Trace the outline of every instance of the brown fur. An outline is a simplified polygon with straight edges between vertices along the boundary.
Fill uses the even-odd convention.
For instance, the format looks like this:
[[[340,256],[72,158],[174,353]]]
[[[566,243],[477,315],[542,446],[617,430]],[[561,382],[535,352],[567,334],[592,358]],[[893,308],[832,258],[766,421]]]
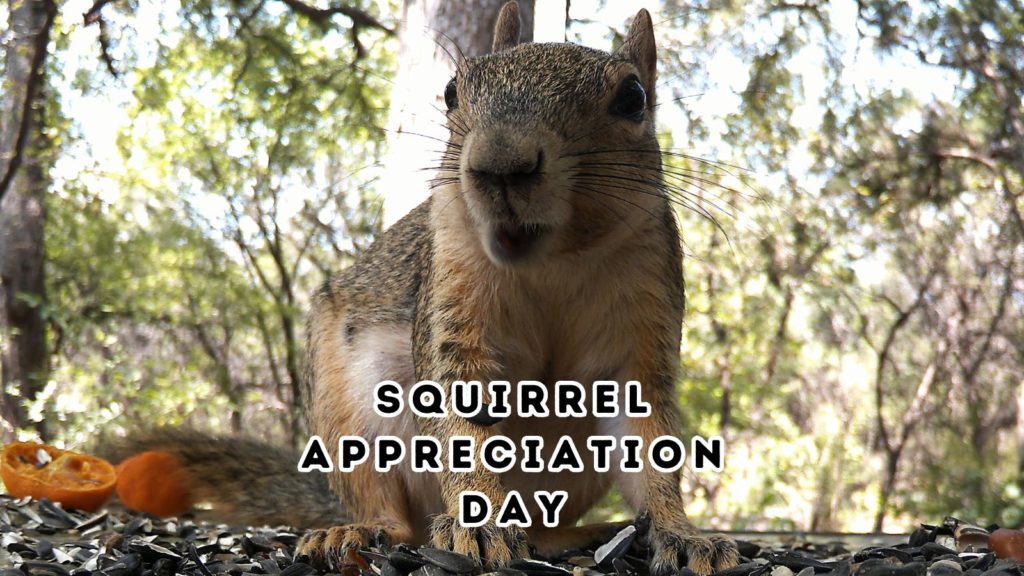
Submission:
[[[519,43],[520,39],[521,21],[518,6],[515,2],[508,2],[502,8],[497,19],[492,46],[492,52],[496,52],[513,47]]]
[[[493,54],[460,62],[456,77],[457,105],[447,113],[451,137],[432,198],[389,229],[359,261],[325,286],[314,298],[309,321],[305,407],[312,432],[334,447],[342,435],[396,435],[409,441],[413,435],[472,436],[480,443],[495,432],[517,439],[527,433],[546,437],[546,447],[567,433],[582,447],[592,434],[639,435],[646,441],[677,432],[679,414],[674,391],[684,302],[679,239],[672,210],[661,183],[661,167],[653,120],[656,56],[650,15],[640,11],[621,50],[614,55],[569,44],[518,45],[518,10],[512,2],[503,9],[496,28]],[[615,526],[571,527],[617,481],[630,504],[648,519],[653,574],[671,574],[685,565],[704,575],[736,563],[736,545],[722,536],[702,537],[685,516],[678,474],[660,474],[647,464],[642,473],[523,473],[514,469],[500,477],[480,466],[472,473],[414,474],[407,461],[386,475],[364,464],[351,473],[334,472],[328,479],[348,523],[312,531],[300,544],[300,552],[328,565],[339,561],[347,550],[378,540],[425,542],[480,558],[487,566],[500,566],[528,553],[527,541],[549,553],[608,536]],[[458,380],[637,381],[654,412],[650,418],[525,419],[513,416],[489,428],[461,418],[378,417],[372,409],[371,392],[377,381],[394,380],[406,385],[429,379],[446,385]],[[512,488],[526,495],[540,489],[569,491],[559,528],[462,528],[455,521],[459,492],[476,489],[499,503]],[[632,119],[614,111],[632,74],[646,90],[646,106]]]

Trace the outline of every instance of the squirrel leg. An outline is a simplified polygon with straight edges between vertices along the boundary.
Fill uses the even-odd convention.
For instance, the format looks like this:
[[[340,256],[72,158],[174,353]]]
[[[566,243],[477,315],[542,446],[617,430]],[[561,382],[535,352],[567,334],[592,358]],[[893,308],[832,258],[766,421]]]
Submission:
[[[385,519],[381,519],[374,522],[342,525],[328,528],[311,530],[302,537],[296,548],[296,557],[306,556],[313,565],[329,571],[341,571],[346,564],[354,564],[349,555],[366,548],[411,540],[412,534],[408,526],[400,522]]]
[[[618,472],[623,494],[640,516],[637,524],[647,524],[647,539],[650,557],[650,571],[653,576],[664,576],[677,573],[682,564],[704,576],[738,564],[738,553],[735,541],[721,534],[703,535],[685,515],[679,472],[660,472],[648,464],[639,472]],[[620,416],[612,425],[618,432],[642,437],[645,447],[659,436],[676,434],[676,427],[679,420],[671,378],[658,380],[656,376],[648,382],[643,382],[645,397],[651,406],[651,415],[646,417],[632,417]]]
[[[437,258],[430,273],[429,289],[421,290],[413,330],[413,344],[416,379],[435,381],[445,388],[450,405],[451,384],[456,380],[473,380],[488,381],[501,374],[496,352],[487,345],[484,331],[488,321],[488,306],[482,302],[482,293],[475,284],[473,270],[459,269],[466,264]],[[465,491],[480,491],[494,503],[504,502],[506,492],[497,474],[486,469],[478,461],[473,471],[456,473],[445,467],[436,475],[446,513],[435,516],[430,529],[433,546],[474,557],[489,569],[505,566],[515,559],[528,556],[525,531],[518,526],[498,527],[492,517],[482,526],[466,527],[457,522],[460,494]],[[439,439],[447,459],[449,439],[454,436],[471,436],[479,448],[491,434],[488,428],[451,413],[449,405],[449,415],[437,418],[416,416],[418,432]]]
[[[431,526],[431,539],[433,547],[449,550],[472,557],[488,568],[496,568],[508,565],[512,560],[529,556],[525,531],[517,526],[498,527],[495,523],[493,517],[481,526],[472,527],[462,526],[458,521],[460,493],[471,490],[483,493],[493,503],[502,503],[506,494],[498,476],[478,463],[473,471],[455,473],[446,468],[437,474],[447,512],[434,517]],[[438,419],[420,418],[420,428],[423,433],[436,437],[447,451],[448,438],[452,436],[473,436],[476,446],[481,446],[488,436],[486,428],[456,416]]]
[[[675,385],[679,362],[680,322],[685,305],[677,253],[671,260],[675,276],[669,275],[660,289],[649,292],[637,301],[639,308],[633,318],[642,319],[632,327],[633,347],[631,358],[617,373],[619,382],[639,380],[643,398],[650,406],[649,416],[629,417],[622,413],[616,418],[604,419],[598,424],[605,432],[621,438],[626,435],[639,436],[643,441],[645,450],[659,436],[678,436],[680,415]],[[686,516],[679,472],[662,472],[647,462],[639,472],[627,472],[613,467],[623,496],[638,514],[638,526],[649,548],[651,576],[666,576],[676,574],[682,565],[704,576],[737,564],[739,556],[735,541],[723,535],[703,535]],[[666,222],[667,237],[676,238],[670,217]],[[660,314],[651,311],[673,309],[673,314]]]
[[[401,323],[360,324],[351,322],[344,316],[345,309],[325,299],[317,305],[311,324],[307,380],[313,385],[307,396],[307,413],[312,433],[320,436],[327,447],[337,447],[342,436],[361,436],[372,442],[373,436],[388,435],[403,436],[406,426],[413,427],[411,417],[382,418],[373,411],[373,387],[381,380],[411,381],[412,363],[408,350],[411,327]],[[418,531],[411,506],[419,503],[424,492],[408,484],[408,476],[401,469],[386,473],[377,471],[369,462],[346,472],[338,470],[330,472],[326,478],[343,516],[332,523],[316,524],[322,528],[307,532],[297,547],[296,556],[306,556],[316,566],[333,571],[351,562],[350,552],[376,544],[415,543],[423,530]]]
[[[313,565],[335,572],[346,564],[351,564],[350,553],[375,545],[386,545],[413,542],[416,538],[404,503],[406,490],[400,476],[380,474],[362,465],[346,475],[346,483],[337,489],[350,493],[352,497],[345,499],[350,502],[351,522],[327,528],[311,530],[304,535],[296,548],[296,556],[307,556]]]

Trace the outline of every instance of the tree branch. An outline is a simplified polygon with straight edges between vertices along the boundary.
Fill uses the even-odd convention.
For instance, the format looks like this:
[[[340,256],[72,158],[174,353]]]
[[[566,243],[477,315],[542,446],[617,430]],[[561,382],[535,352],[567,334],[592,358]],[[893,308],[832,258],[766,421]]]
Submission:
[[[888,330],[882,347],[878,354],[875,378],[875,405],[877,426],[885,451],[891,453],[899,447],[894,447],[891,443],[889,430],[883,414],[884,398],[884,371],[898,332],[907,322],[913,314],[923,303],[928,290],[936,273],[933,269],[919,287],[914,300],[908,308],[904,309],[897,308],[898,312],[896,319]]]
[[[103,8],[113,0],[96,0],[93,4],[83,15],[84,25],[87,26],[99,22],[102,18],[101,12]]]
[[[89,10],[83,14],[84,25],[89,26],[96,23],[99,27],[98,42],[100,46],[100,56],[104,63],[108,71],[114,78],[118,78],[119,74],[115,65],[115,61],[111,55],[110,50],[111,46],[106,21],[103,17],[101,12],[104,7],[113,0],[96,0]]]
[[[314,21],[322,24],[339,14],[349,18],[352,22],[354,28],[366,27],[381,30],[391,37],[395,34],[394,30],[386,26],[371,15],[361,10],[347,6],[336,4],[323,9],[307,4],[301,0],[280,0],[296,12],[305,16]]]
[[[1005,314],[1006,307],[1014,288],[1014,258],[1009,258],[1004,269],[1005,278],[996,309],[993,314],[986,330],[979,350],[968,366],[964,374],[964,378],[966,386],[973,386],[978,373],[984,362],[991,348],[992,342],[998,327]]]

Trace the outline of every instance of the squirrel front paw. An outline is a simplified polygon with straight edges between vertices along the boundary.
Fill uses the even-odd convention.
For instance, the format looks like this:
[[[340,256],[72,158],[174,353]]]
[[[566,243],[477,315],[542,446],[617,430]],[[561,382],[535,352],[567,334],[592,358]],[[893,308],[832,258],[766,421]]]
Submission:
[[[331,571],[340,571],[344,565],[354,564],[349,554],[375,545],[379,546],[389,544],[392,540],[389,531],[391,527],[384,525],[360,524],[351,524],[322,529],[309,530],[298,542],[295,554],[296,558],[303,556],[307,557],[312,565],[322,570]]]
[[[448,550],[471,557],[480,562],[486,569],[494,569],[506,566],[516,559],[529,557],[525,531],[517,526],[501,527],[489,522],[477,527],[465,527],[459,524],[453,516],[446,514],[441,514],[434,517],[431,527],[432,547]]]
[[[655,576],[668,576],[676,574],[682,565],[703,576],[707,576],[727,568],[737,565],[739,556],[737,546],[734,540],[722,534],[702,535],[691,526],[681,526],[677,529],[667,529],[652,522],[647,532],[650,560],[650,575]]]

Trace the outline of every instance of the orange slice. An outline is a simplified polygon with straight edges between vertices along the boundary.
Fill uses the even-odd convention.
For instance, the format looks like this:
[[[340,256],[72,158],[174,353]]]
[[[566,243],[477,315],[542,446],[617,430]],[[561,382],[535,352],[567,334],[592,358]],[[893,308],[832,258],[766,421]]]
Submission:
[[[193,505],[193,499],[187,487],[186,478],[183,467],[179,459],[169,453],[157,451],[146,451],[138,454],[121,462],[117,468],[117,493],[122,502],[131,509],[160,516],[179,516]]]
[[[102,459],[42,444],[26,442],[17,442],[6,445],[0,460],[0,476],[9,494],[15,497],[30,496],[37,499],[45,497],[52,501],[61,503],[65,508],[75,508],[86,511],[94,511],[103,505],[114,490],[116,482],[116,472],[111,464]]]

